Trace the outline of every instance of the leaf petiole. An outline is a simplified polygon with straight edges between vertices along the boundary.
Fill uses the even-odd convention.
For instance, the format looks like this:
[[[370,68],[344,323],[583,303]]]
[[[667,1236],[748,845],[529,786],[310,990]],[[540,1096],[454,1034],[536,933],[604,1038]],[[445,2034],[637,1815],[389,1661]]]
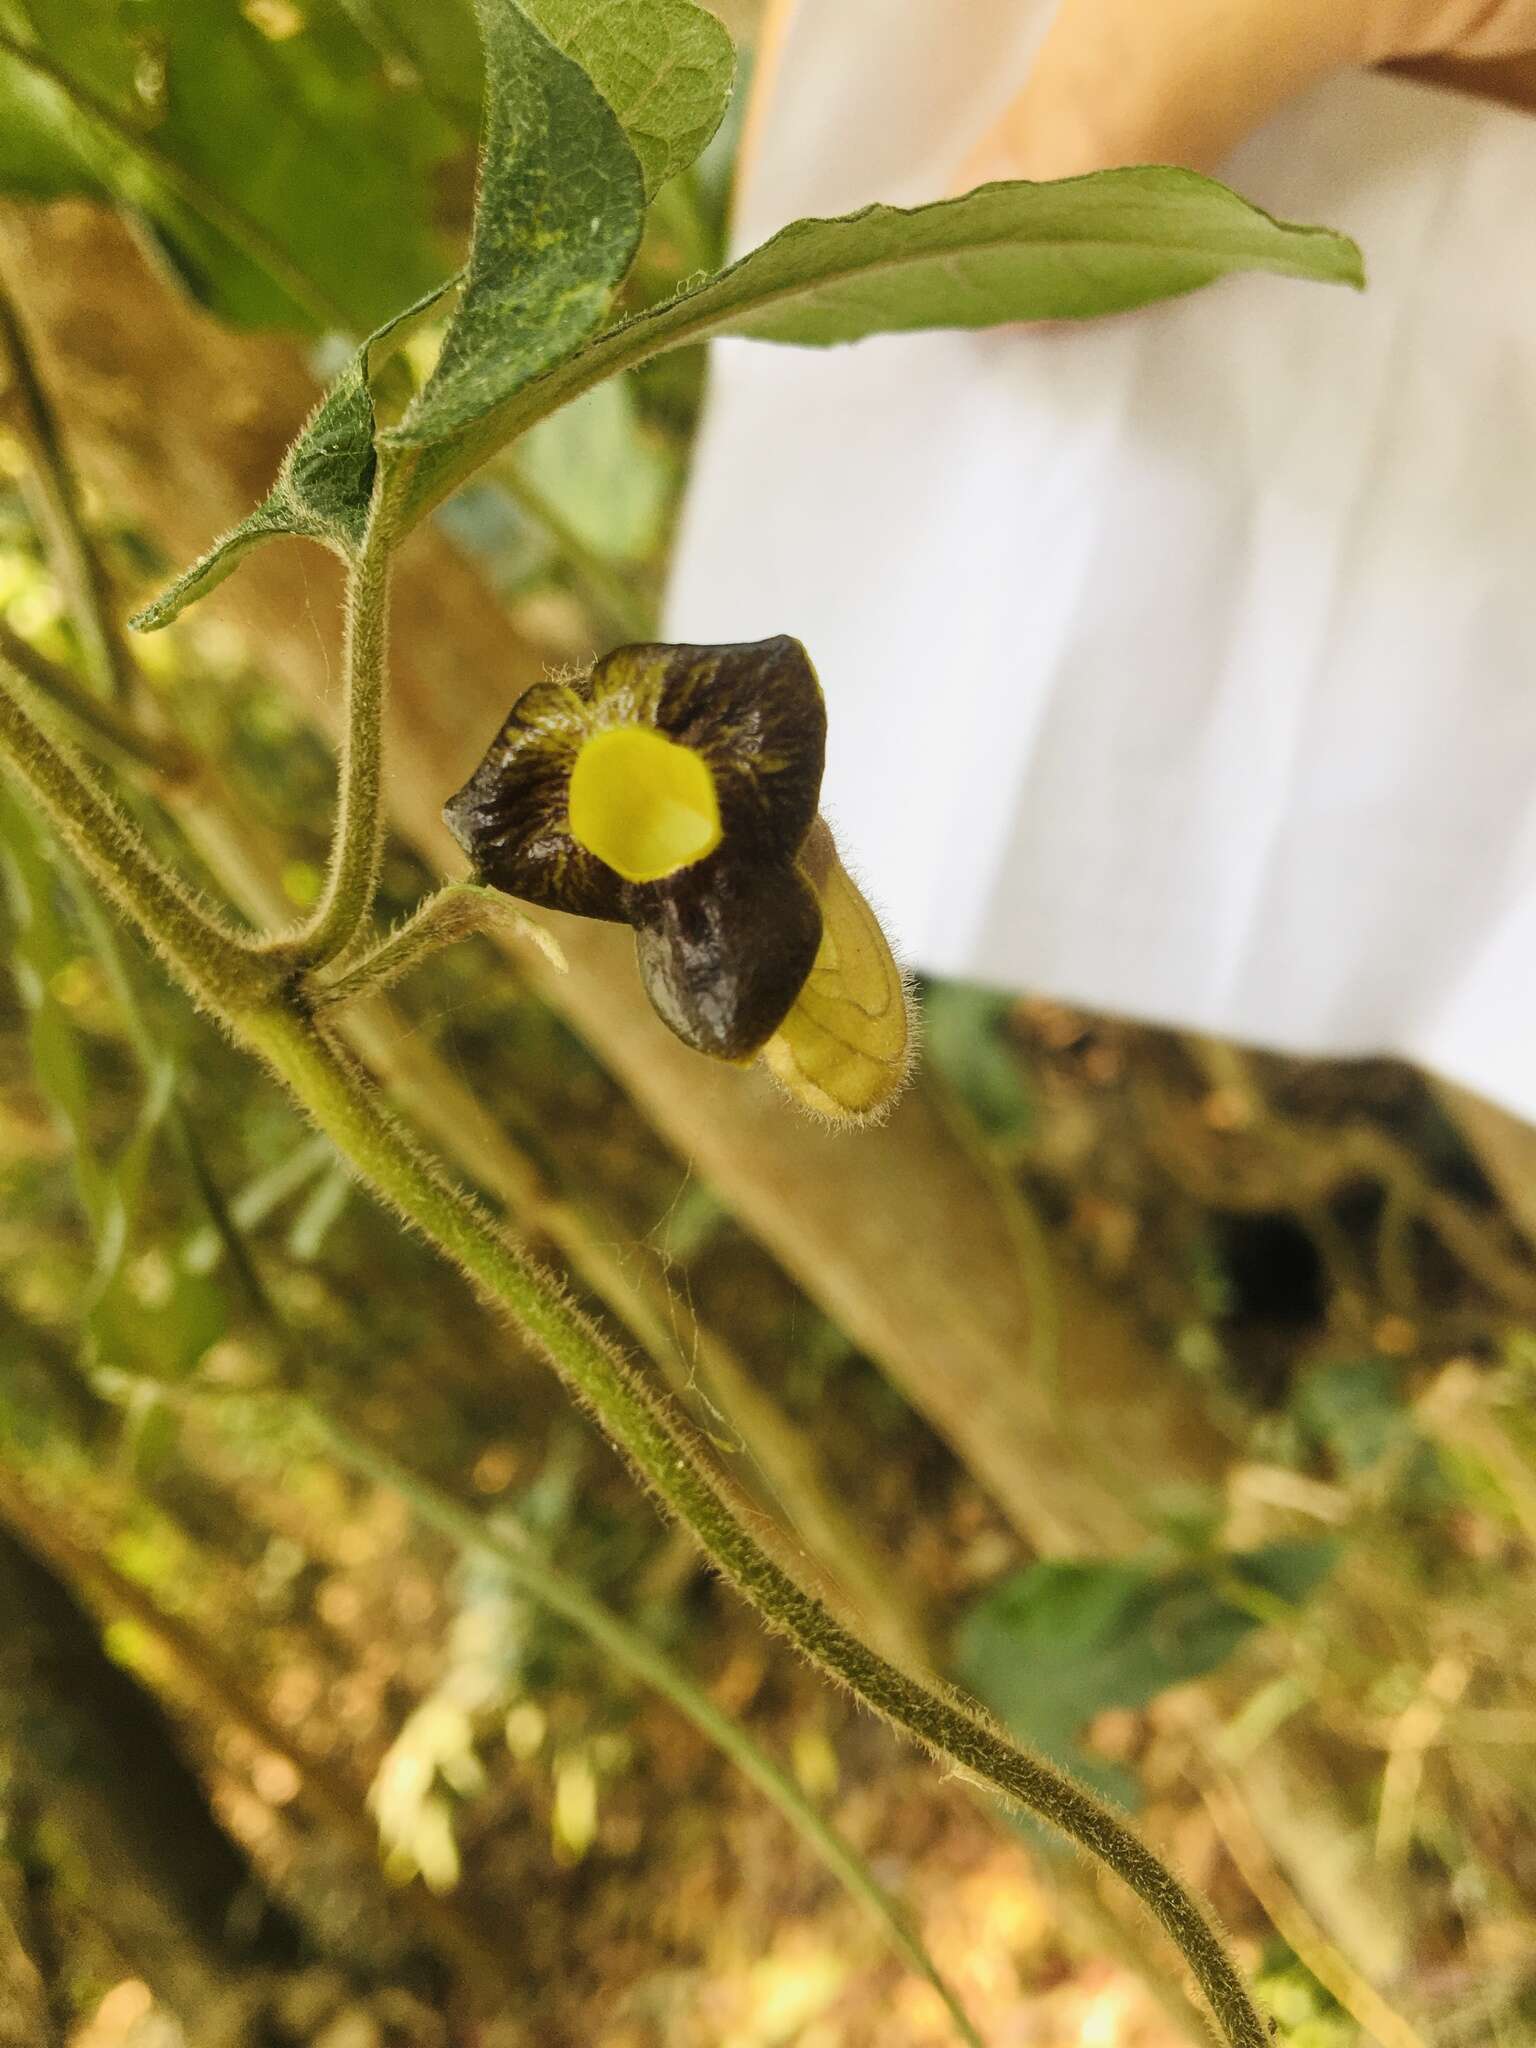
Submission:
[[[535,945],[555,968],[565,970],[564,955],[550,933],[516,906],[505,894],[473,882],[454,882],[432,893],[409,917],[333,979],[309,987],[307,993],[316,1011],[328,1010],[384,991],[435,953],[467,937],[497,929],[509,931]]]

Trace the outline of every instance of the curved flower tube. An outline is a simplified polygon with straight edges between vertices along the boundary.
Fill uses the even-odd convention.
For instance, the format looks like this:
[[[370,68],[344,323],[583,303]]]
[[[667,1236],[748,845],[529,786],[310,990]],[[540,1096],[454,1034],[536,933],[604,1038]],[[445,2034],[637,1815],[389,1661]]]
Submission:
[[[519,699],[476,772],[445,808],[444,817],[483,882],[542,907],[631,925],[646,994],[667,1026],[693,1050],[742,1065],[758,1057],[800,1104],[835,1121],[866,1120],[890,1106],[909,1071],[911,1035],[906,987],[872,911],[843,868],[817,807],[825,754],[826,711],[815,669],[798,641],[783,637],[721,646],[642,644],[615,649],[582,676],[535,685]]]

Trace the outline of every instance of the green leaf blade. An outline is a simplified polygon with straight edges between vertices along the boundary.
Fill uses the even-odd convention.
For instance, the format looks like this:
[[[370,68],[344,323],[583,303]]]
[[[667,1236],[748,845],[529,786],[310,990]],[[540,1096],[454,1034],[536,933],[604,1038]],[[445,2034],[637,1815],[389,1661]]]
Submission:
[[[984,1592],[962,1622],[955,1645],[960,1678],[1016,1733],[1114,1796],[1129,1798],[1134,1783],[1079,1749],[1079,1736],[1094,1716],[1109,1708],[1142,1709],[1164,1691],[1215,1671],[1260,1624],[1254,1611],[1230,1595],[1253,1593],[1283,1608],[1298,1609],[1331,1571],[1339,1555],[1334,1542],[1279,1543],[1183,1565],[1164,1565],[1144,1558],[1039,1561]]]
[[[461,300],[444,337],[440,358],[417,399],[383,439],[392,448],[426,447],[459,433],[577,348],[600,323],[635,254],[644,225],[645,190],[639,162],[616,115],[578,62],[557,48],[532,18],[510,0],[482,0],[479,9],[486,50],[487,100],[482,180]]]
[[[488,79],[484,154],[471,248],[464,273],[382,327],[359,350],[287,453],[274,488],[263,503],[132,621],[140,631],[162,628],[224,579],[252,547],[283,534],[315,539],[347,559],[356,558],[367,523],[379,458],[411,460],[464,432],[578,347],[603,320],[635,253],[644,224],[645,192],[639,163],[616,116],[578,63],[563,54],[513,0],[478,0]],[[429,337],[436,361],[419,371],[413,353]]]
[[[211,8],[201,0],[27,0],[26,10],[0,10],[0,30],[12,30],[41,63],[0,54],[0,189],[75,191],[112,198],[132,209],[194,297],[237,325],[309,329],[348,325],[361,332],[439,279],[455,258],[442,202],[464,159],[463,135],[419,94],[393,82],[338,0],[309,0],[293,33],[268,35],[240,8]]]
[[[1151,168],[1109,172],[1050,184],[993,184],[957,199],[911,210],[877,205],[843,218],[796,222],[687,297],[694,319],[707,321],[709,331],[803,346],[831,346],[877,333],[1098,317],[1185,294],[1236,270],[1258,270],[1323,282],[1364,284],[1359,251],[1347,238],[1327,230],[1280,223],[1220,185],[1191,171]]]

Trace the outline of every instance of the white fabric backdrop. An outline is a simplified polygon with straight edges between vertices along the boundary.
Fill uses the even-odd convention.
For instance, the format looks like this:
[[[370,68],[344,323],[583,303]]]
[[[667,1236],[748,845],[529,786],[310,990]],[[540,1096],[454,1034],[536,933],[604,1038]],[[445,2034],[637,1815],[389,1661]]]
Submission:
[[[817,660],[832,711],[826,808],[845,851],[913,966],[1301,1052],[1403,1054],[1536,1118],[1536,119],[1394,80],[1363,76],[1334,83],[1280,116],[1223,169],[1237,189],[1282,216],[1346,227],[1365,246],[1368,294],[1268,278],[1237,278],[1176,303],[1087,327],[884,338],[829,352],[721,343],[669,604],[670,637],[721,641],[792,631]],[[738,216],[738,245],[749,246],[797,215],[936,198],[1022,79],[1050,7],[1025,0],[903,0],[896,37],[887,0],[813,0],[792,21],[773,106]]]

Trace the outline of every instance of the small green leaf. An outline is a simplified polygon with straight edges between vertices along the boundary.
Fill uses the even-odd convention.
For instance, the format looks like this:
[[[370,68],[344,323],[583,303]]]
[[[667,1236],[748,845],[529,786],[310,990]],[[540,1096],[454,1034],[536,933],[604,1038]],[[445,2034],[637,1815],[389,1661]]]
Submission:
[[[527,11],[558,48],[581,65],[621,122],[641,166],[648,195],[695,160],[717,131],[730,100],[735,66],[734,48],[721,22],[693,0],[526,0]]]
[[[1404,1399],[1402,1370],[1382,1357],[1361,1360],[1325,1363],[1307,1372],[1298,1387],[1292,1409],[1304,1432],[1328,1451],[1342,1473],[1355,1476],[1372,1468],[1393,1448],[1414,1436],[1412,1415]]]
[[[253,547],[282,534],[318,540],[345,558],[354,556],[362,544],[376,468],[373,403],[367,378],[371,349],[422,310],[418,307],[385,328],[361,349],[322,401],[286,455],[271,493],[253,513],[222,537],[167,590],[131,620],[138,631],[158,630],[223,581]],[[443,297],[440,291],[423,305],[434,305]]]

